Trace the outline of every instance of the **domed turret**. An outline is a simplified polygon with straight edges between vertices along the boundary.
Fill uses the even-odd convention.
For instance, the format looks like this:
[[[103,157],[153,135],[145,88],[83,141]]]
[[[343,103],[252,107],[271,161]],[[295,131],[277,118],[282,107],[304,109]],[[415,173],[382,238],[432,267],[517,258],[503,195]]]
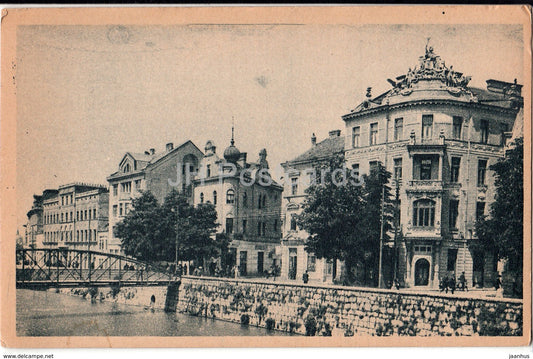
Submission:
[[[234,146],[235,141],[234,140],[234,129],[232,126],[232,136],[230,146],[225,149],[224,154],[223,154],[226,161],[234,163],[238,161],[241,155],[240,151]]]

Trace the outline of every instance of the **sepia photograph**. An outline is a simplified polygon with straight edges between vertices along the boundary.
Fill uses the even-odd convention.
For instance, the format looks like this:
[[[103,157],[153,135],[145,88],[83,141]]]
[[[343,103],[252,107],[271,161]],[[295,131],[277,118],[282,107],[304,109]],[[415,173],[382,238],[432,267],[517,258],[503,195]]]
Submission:
[[[93,9],[3,9],[2,18],[2,345],[18,347],[183,346],[387,346],[528,345],[531,333],[531,36],[530,7],[408,6],[400,9],[349,7]]]

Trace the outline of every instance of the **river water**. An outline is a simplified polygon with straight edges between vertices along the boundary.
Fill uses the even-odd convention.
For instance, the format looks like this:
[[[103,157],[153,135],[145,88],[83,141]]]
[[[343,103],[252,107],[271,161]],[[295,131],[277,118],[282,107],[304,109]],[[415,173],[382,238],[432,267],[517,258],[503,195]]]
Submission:
[[[217,320],[190,316],[176,313],[167,313],[157,310],[153,312],[142,307],[122,305],[117,303],[103,302],[91,303],[91,301],[50,291],[41,291],[17,289],[17,318],[16,323],[18,336],[254,336],[287,335],[286,333],[275,331],[269,331],[265,329]]]

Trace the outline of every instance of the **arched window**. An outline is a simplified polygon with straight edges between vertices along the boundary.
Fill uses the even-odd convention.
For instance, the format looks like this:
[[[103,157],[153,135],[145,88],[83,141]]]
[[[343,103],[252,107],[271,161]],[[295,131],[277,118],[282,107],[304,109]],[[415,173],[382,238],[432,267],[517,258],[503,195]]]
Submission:
[[[200,203],[204,203],[204,194],[202,193],[200,193]]]
[[[217,203],[217,192],[215,191],[213,191],[213,204],[216,205]]]
[[[248,197],[247,196],[247,192],[244,192],[243,195],[243,207],[247,207],[247,201]]]
[[[434,227],[435,211],[435,202],[431,200],[427,199],[422,199],[414,202],[413,211],[413,226],[418,227]]]
[[[229,204],[234,204],[235,200],[235,193],[233,189],[228,189],[226,195],[226,203]]]
[[[129,173],[131,171],[131,167],[129,163],[127,163],[124,167],[124,173]]]

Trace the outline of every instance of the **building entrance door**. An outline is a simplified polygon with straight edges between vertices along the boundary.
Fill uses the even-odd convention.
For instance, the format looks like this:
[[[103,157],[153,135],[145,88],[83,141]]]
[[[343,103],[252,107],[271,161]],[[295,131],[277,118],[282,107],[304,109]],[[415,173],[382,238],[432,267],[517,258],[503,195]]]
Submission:
[[[239,275],[242,276],[246,276],[247,274],[247,252],[245,251],[241,251],[240,254],[240,258]]]
[[[423,258],[416,260],[415,269],[415,286],[427,286],[429,283],[429,273],[430,265],[429,261]]]
[[[297,249],[295,248],[290,248],[289,251],[289,265],[288,270],[289,268],[288,278],[293,280],[296,279],[297,267]]]
[[[257,266],[257,270],[258,274],[262,274],[264,270],[264,252],[258,252]]]
[[[473,281],[472,286],[479,287],[483,287],[484,285],[484,264],[485,260],[483,252],[477,251],[475,251],[473,257]]]

